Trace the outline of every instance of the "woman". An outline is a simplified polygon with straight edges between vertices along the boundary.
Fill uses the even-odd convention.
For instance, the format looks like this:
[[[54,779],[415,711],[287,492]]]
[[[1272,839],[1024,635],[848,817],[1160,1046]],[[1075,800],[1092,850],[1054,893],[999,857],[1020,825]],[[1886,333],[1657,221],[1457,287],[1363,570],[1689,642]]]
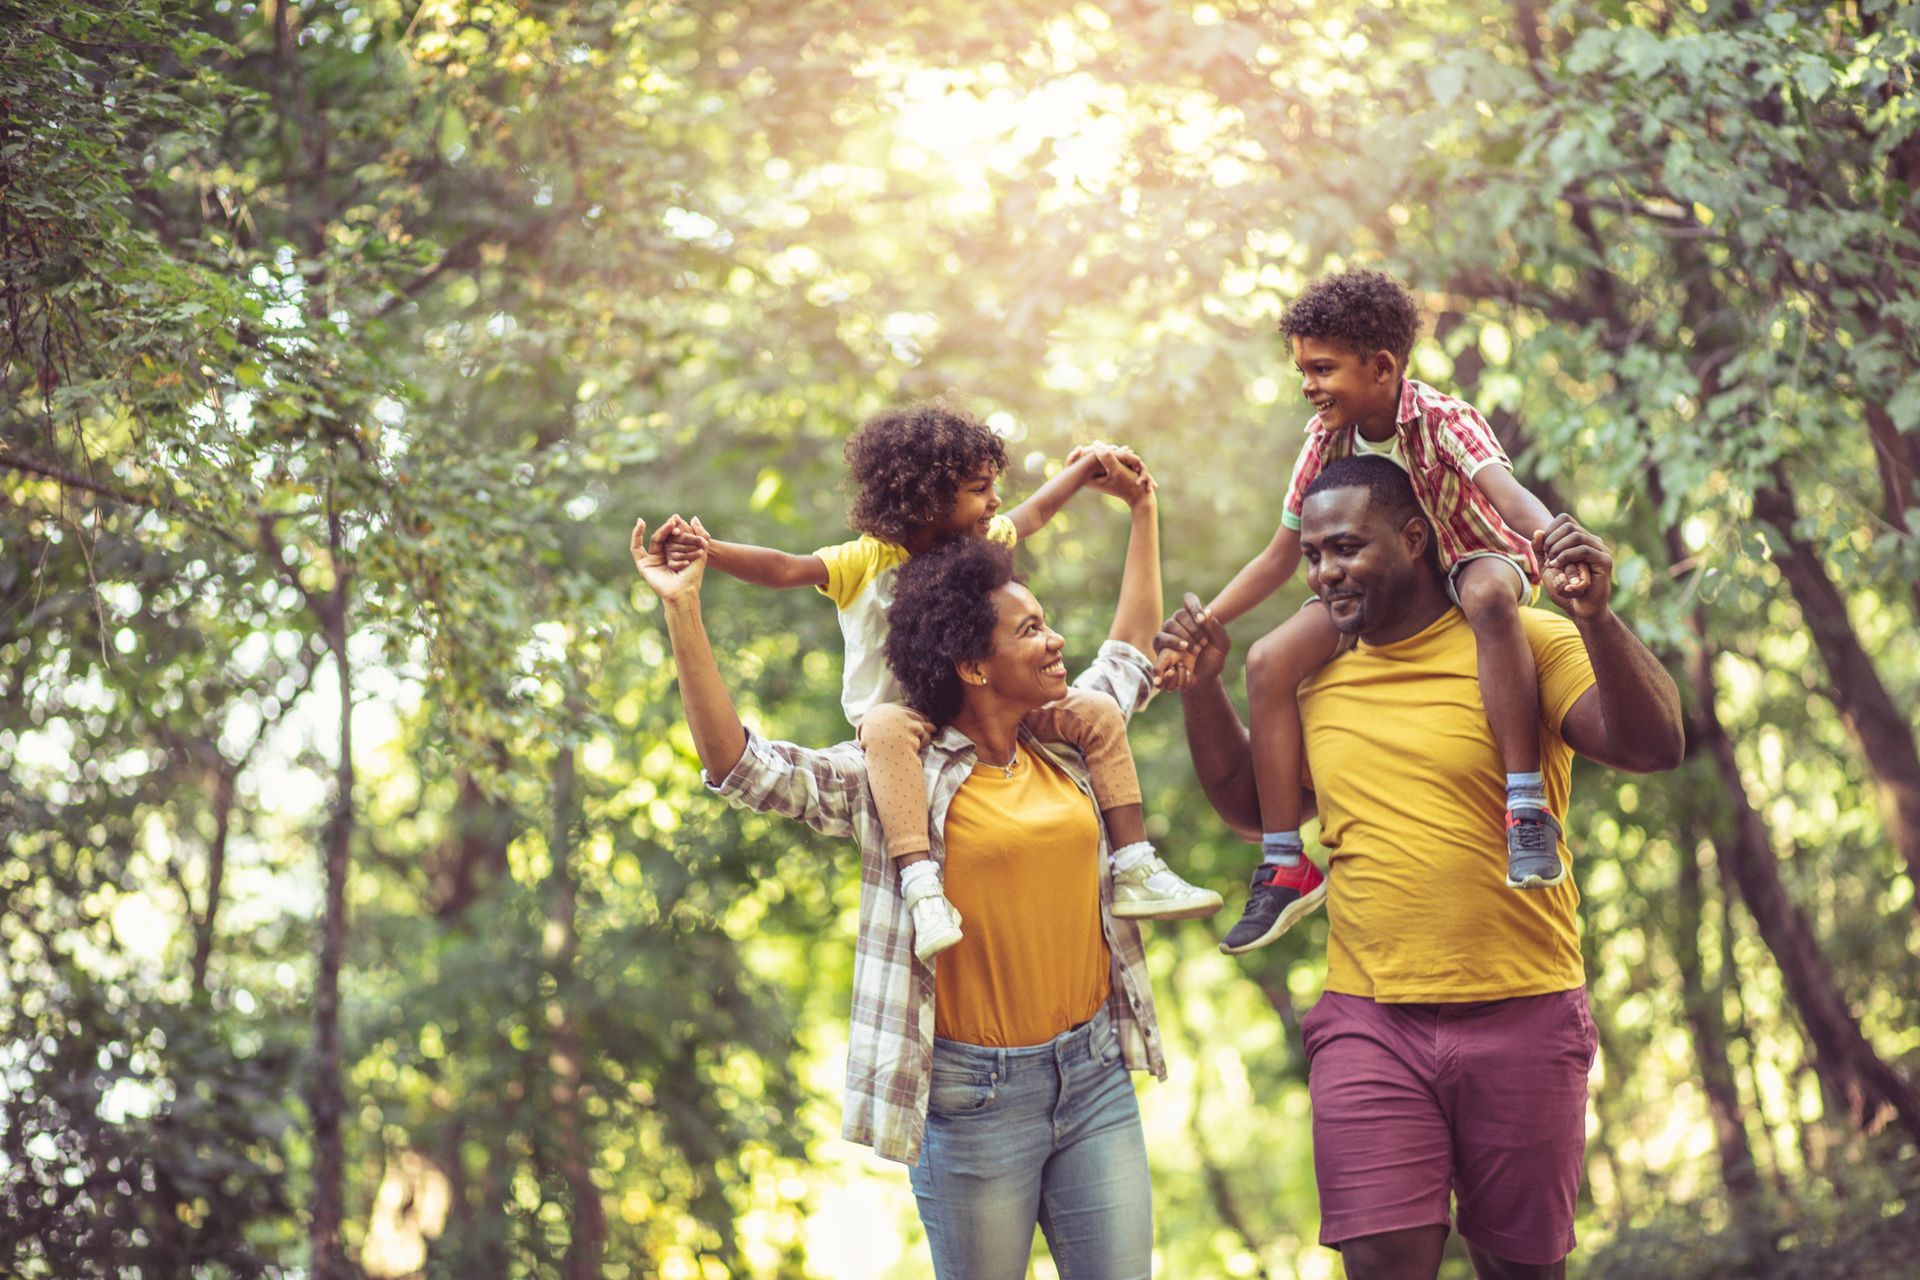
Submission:
[[[888,656],[915,706],[941,726],[924,757],[935,858],[943,863],[948,892],[969,922],[966,939],[929,965],[913,957],[908,918],[868,789],[865,756],[853,741],[820,751],[763,739],[741,725],[703,629],[699,598],[704,556],[667,558],[677,515],[650,540],[637,522],[631,546],[640,574],[663,602],[690,731],[711,787],[732,803],[793,818],[860,844],[863,882],[842,1135],[913,1167],[911,1177],[938,1276],[1014,1280],[1025,1276],[1037,1223],[1065,1280],[1148,1276],[1151,1264],[1151,1204],[1144,1141],[1128,1071],[1166,1072],[1137,926],[1112,916],[1108,842],[1078,753],[1044,744],[1047,705],[1067,691],[1062,642],[1028,589],[1013,580],[1009,552],[979,538],[909,560],[896,583]],[[1129,715],[1151,692],[1151,664],[1143,654],[1161,615],[1155,506],[1149,480],[1119,478],[1114,489],[1134,511],[1125,576],[1111,637],[1076,685],[1110,694]]]

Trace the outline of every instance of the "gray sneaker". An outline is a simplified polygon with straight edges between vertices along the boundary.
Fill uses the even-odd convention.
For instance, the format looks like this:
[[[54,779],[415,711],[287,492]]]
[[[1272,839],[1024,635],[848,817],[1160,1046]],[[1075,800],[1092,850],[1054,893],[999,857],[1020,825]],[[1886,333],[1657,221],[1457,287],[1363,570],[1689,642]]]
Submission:
[[[1561,824],[1543,807],[1523,802],[1507,812],[1506,833],[1508,851],[1507,886],[1518,889],[1546,888],[1557,885],[1565,879],[1566,869],[1557,852],[1562,830]]]
[[[1112,913],[1114,917],[1171,920],[1199,918],[1213,914],[1224,903],[1220,893],[1190,884],[1171,870],[1157,854],[1148,854],[1141,862],[1125,870],[1114,872]]]

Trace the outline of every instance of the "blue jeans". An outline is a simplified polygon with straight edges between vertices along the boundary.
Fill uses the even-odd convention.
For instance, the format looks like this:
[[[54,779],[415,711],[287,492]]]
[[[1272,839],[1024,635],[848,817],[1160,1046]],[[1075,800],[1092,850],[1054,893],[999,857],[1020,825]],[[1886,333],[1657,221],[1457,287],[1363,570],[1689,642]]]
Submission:
[[[1108,1014],[1103,1009],[1086,1023],[1039,1046],[998,1050],[935,1038],[928,1130],[911,1181],[929,1240],[936,1276],[958,1280],[1021,1280],[1027,1273],[1035,1224],[1043,1231],[1062,1280],[1133,1280],[1151,1275],[1152,1234],[1150,1181],[1138,1106]]]

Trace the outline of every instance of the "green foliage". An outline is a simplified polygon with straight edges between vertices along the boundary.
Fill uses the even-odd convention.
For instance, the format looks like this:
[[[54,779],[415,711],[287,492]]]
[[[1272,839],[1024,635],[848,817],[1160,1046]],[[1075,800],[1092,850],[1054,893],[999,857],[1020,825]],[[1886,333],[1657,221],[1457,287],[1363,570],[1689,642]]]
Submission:
[[[1843,1174],[1864,1155],[1901,1169],[1912,1143],[1851,1133],[1769,943],[1727,875],[1742,804],[1872,1047],[1910,1081],[1920,1066],[1913,863],[1896,847],[1899,738],[1863,739],[1864,692],[1916,705],[1920,378],[1914,6],[1556,1],[1548,5],[917,5],[870,13],[827,5],[56,4],[16,0],[0,36],[0,839],[4,844],[0,1269],[47,1275],[283,1273],[306,1266],[316,1162],[310,1005],[342,679],[355,705],[343,1058],[347,1253],[376,1275],[824,1275],[834,1206],[856,1197],[869,1270],[924,1274],[902,1178],[867,1178],[832,1136],[856,888],[846,850],[705,796],[650,603],[635,596],[623,544],[632,518],[697,513],[719,536],[805,550],[842,537],[841,441],[880,405],[958,391],[1008,435],[1014,501],[1077,441],[1124,439],[1159,475],[1168,588],[1212,592],[1269,537],[1305,413],[1271,322],[1299,284],[1336,263],[1384,262],[1418,290],[1434,320],[1413,367],[1486,409],[1529,484],[1610,537],[1622,556],[1622,610],[1683,677],[1698,654],[1734,752],[1732,778],[1704,745],[1666,778],[1582,770],[1572,817],[1603,1059],[1582,1231],[1587,1274],[1806,1274],[1904,1256],[1911,1187]],[[1297,1016],[1324,981],[1324,918],[1231,965],[1199,927],[1155,931],[1149,944],[1177,1078],[1144,1089],[1166,1273],[1319,1275]],[[816,744],[839,740],[837,628],[818,596],[711,583],[709,622],[743,713],[761,731]],[[1104,635],[1125,521],[1089,495],[1037,536],[1022,564],[1079,655]],[[1238,897],[1248,862],[1193,789],[1176,712],[1165,707],[1135,721],[1152,830],[1177,867]],[[1758,1194],[1728,1199],[1690,1013],[1719,1028]],[[1235,627],[1241,649],[1299,603],[1295,585]],[[1785,569],[1800,552],[1839,592],[1839,618]],[[1676,900],[1687,867],[1702,872],[1698,910]]]

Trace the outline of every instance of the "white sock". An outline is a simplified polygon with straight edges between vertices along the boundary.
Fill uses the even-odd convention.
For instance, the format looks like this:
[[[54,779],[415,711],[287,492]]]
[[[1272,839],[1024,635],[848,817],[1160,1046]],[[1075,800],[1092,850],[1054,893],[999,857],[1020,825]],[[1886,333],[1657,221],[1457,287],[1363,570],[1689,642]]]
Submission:
[[[899,870],[900,881],[903,894],[924,882],[931,882],[936,891],[941,890],[939,865],[929,858],[918,862],[901,866]]]
[[[1154,854],[1154,846],[1148,841],[1138,841],[1115,850],[1112,855],[1114,872],[1123,872],[1139,865]]]

